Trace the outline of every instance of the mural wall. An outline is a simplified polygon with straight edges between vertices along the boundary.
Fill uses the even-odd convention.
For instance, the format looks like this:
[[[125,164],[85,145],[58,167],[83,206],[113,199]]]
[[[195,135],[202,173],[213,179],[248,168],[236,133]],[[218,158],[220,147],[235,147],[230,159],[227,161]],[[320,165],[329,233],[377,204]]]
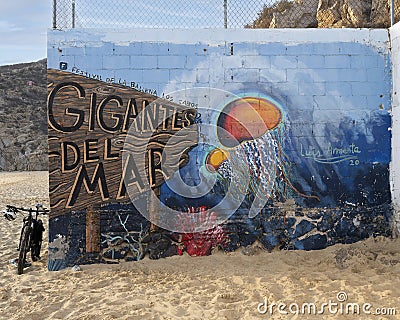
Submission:
[[[56,270],[79,263],[137,260],[147,255],[153,259],[179,254],[207,255],[217,248],[227,251],[241,250],[249,246],[261,246],[267,250],[282,249],[321,249],[336,243],[351,243],[374,235],[391,236],[392,208],[389,177],[391,153],[391,71],[387,31],[381,30],[221,30],[197,30],[195,40],[192,30],[161,31],[142,29],[122,32],[50,31],[48,38],[50,196],[51,200],[49,270]]]

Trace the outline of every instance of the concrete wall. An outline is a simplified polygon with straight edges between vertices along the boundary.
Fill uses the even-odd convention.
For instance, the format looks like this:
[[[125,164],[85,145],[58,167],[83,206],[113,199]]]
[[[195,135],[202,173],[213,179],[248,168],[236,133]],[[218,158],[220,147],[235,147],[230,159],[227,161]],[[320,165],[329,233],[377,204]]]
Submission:
[[[347,29],[319,30],[153,30],[140,29],[125,31],[50,31],[48,37],[48,67],[108,83],[129,87],[136,90],[197,108],[201,116],[198,120],[199,132],[198,142],[189,153],[189,162],[180,169],[180,177],[190,187],[201,186],[202,181],[216,179],[216,185],[206,194],[199,196],[185,195],[177,175],[160,187],[160,199],[166,205],[177,210],[198,212],[214,208],[227,194],[226,185],[232,178],[239,186],[247,173],[246,188],[238,192],[246,195],[225,222],[214,231],[225,240],[216,243],[212,235],[203,235],[202,245],[206,241],[210,246],[202,252],[193,251],[194,235],[179,238],[182,244],[170,252],[172,254],[185,250],[196,255],[209,253],[210,247],[218,245],[229,251],[250,245],[258,241],[268,250],[276,248],[319,249],[335,243],[349,243],[374,235],[390,235],[392,219],[389,168],[391,157],[391,122],[390,113],[391,75],[388,32],[384,30]],[[222,126],[235,135],[234,125],[221,115],[231,113],[239,98],[258,108],[258,115],[270,127],[238,146],[223,142],[209,126]],[[85,230],[68,235],[61,225],[84,225],[84,210],[54,221],[50,228],[50,243],[60,241],[55,235],[63,234],[77,251],[84,235],[79,241],[72,239]],[[124,214],[122,207],[114,203],[103,209],[102,235],[112,234],[122,222],[115,218],[117,212]],[[217,160],[216,146],[238,161],[240,169],[232,170],[226,162]],[[68,252],[66,256],[69,264],[85,259],[85,255]],[[114,249],[104,244],[99,258],[110,257]],[[248,126],[260,124],[244,116],[243,120]],[[174,233],[167,233],[168,241],[176,241]],[[280,115],[272,126],[271,114]],[[131,226],[132,230],[138,227],[136,222]],[[215,170],[206,170],[211,164]]]
[[[400,128],[399,124],[400,118],[400,55],[400,23],[398,23],[390,28],[391,50],[392,74],[393,79],[392,96],[392,151],[391,174],[392,200],[395,214],[394,215],[394,221],[395,232],[399,235],[400,227],[400,221],[399,217],[400,207],[400,175],[399,173],[400,169],[398,160],[400,156]]]

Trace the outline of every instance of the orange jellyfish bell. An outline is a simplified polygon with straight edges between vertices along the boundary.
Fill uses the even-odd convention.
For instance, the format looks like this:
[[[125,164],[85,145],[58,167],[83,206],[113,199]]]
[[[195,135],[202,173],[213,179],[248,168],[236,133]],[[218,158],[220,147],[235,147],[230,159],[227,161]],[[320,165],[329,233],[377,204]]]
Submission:
[[[227,147],[234,147],[243,141],[252,140],[260,137],[268,131],[277,127],[282,122],[282,113],[280,108],[272,102],[264,98],[252,97],[244,97],[231,102],[224,107],[217,121],[217,134],[221,144]]]
[[[225,151],[221,149],[217,148],[215,148],[207,155],[206,162],[206,168],[211,172],[217,172],[220,166],[224,161],[228,159],[228,153]]]

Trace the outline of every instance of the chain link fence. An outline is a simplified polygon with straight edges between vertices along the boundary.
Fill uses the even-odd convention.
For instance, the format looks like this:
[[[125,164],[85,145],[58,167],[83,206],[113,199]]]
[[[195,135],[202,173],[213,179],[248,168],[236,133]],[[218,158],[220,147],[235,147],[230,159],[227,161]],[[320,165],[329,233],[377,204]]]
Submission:
[[[245,1],[239,0],[155,0],[149,1],[135,0],[53,0],[53,29],[83,28],[220,28],[321,28],[338,27],[359,28],[363,27],[372,28],[386,28],[400,20],[400,0],[249,0]]]

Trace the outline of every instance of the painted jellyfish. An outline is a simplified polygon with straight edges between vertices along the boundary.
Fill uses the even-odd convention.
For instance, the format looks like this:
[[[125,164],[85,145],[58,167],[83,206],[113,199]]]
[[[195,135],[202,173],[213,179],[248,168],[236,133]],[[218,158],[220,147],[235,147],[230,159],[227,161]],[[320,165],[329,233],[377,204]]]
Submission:
[[[224,149],[215,148],[208,155],[206,159],[206,167],[211,172],[218,172],[220,180],[227,190],[229,183],[234,183],[242,194],[253,194],[254,198],[249,214],[251,218],[257,215],[269,199],[276,198],[280,200],[286,195],[288,186],[297,193],[303,196],[310,197],[299,193],[291,183],[288,175],[286,157],[283,151],[282,144],[285,129],[282,109],[277,102],[271,99],[249,96],[232,101],[224,107],[217,120],[217,132],[218,138]],[[245,185],[241,182],[246,175],[250,175],[250,185]],[[232,170],[232,166],[239,169]]]

